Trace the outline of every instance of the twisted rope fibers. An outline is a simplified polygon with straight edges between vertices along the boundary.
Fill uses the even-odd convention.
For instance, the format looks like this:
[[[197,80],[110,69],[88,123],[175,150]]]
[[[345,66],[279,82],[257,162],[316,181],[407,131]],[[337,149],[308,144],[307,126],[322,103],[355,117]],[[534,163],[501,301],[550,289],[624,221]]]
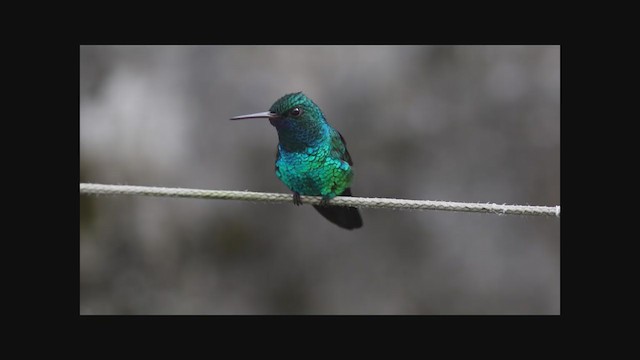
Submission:
[[[560,206],[501,205],[490,203],[471,203],[459,202],[381,198],[349,197],[338,196],[330,200],[330,205],[369,208],[404,210],[433,210],[486,213],[510,215],[552,216],[560,218]],[[80,194],[109,195],[135,195],[169,197],[253,201],[275,203],[293,203],[293,198],[292,194],[254,192],[244,191],[208,190],[141,186],[80,183]],[[322,198],[318,196],[301,196],[302,204],[318,205]]]

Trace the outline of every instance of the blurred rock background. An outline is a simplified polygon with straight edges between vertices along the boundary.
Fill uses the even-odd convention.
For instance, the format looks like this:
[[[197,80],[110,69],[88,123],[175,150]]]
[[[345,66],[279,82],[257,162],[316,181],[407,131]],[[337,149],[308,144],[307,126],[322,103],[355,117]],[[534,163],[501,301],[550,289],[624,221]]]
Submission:
[[[289,192],[273,173],[277,134],[267,121],[227,121],[231,116],[267,110],[284,93],[303,91],[321,107],[329,122],[345,136],[355,163],[354,195],[361,196],[539,205],[560,205],[560,46],[81,46],[80,51],[80,182],[275,192]],[[309,206],[144,197],[80,196],[80,314],[560,314],[560,219],[480,214],[362,209],[364,228],[348,232],[326,221]]]

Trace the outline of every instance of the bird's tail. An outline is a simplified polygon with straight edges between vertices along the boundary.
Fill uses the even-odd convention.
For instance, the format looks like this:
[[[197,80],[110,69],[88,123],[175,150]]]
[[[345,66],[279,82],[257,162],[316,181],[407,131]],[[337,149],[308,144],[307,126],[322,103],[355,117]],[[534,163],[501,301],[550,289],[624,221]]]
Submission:
[[[314,205],[314,207],[320,214],[333,223],[341,227],[349,230],[362,227],[363,223],[361,216],[358,209],[354,207],[332,206],[322,206]],[[348,188],[339,196],[352,196],[350,188]]]

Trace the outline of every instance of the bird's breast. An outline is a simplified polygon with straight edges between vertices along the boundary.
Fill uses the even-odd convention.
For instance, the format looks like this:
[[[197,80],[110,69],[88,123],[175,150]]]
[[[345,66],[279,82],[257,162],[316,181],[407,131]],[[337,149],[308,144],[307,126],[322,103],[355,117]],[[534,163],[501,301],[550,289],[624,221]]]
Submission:
[[[339,159],[330,157],[330,150],[321,147],[315,148],[310,147],[301,152],[289,152],[279,147],[278,156],[276,160],[276,174],[280,180],[292,190],[304,195],[315,195],[332,197],[341,192],[349,185],[351,178],[351,168],[347,163]]]

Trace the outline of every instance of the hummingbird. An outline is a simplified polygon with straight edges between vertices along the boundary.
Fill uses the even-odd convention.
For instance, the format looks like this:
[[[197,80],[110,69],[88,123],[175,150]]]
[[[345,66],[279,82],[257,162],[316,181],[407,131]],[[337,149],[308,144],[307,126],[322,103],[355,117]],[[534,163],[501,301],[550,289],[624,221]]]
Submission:
[[[312,205],[320,214],[336,225],[349,230],[362,227],[363,223],[358,209],[354,207],[329,206],[330,199],[339,196],[351,196],[352,168],[353,162],[347,149],[345,140],[339,132],[329,125],[320,108],[309,98],[301,92],[284,95],[273,104],[269,111],[232,117],[231,120],[252,119],[260,118],[267,119],[277,130],[279,142],[276,155],[275,168],[276,175],[293,193],[293,201],[295,205],[302,205],[300,195],[323,196],[320,205]]]

